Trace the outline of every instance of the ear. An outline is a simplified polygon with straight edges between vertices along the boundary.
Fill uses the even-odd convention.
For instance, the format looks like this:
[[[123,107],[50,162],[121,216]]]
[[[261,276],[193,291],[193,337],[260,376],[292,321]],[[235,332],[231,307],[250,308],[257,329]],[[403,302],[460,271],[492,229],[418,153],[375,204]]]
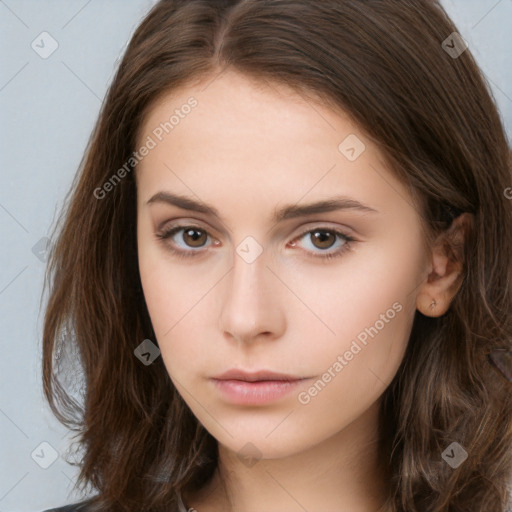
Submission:
[[[446,313],[450,306],[451,302],[462,284],[464,268],[464,247],[467,242],[467,236],[473,221],[473,215],[469,213],[463,213],[453,221],[449,229],[440,234],[433,245],[430,260],[430,269],[428,277],[421,287],[416,300],[417,309],[425,316],[438,317]]]

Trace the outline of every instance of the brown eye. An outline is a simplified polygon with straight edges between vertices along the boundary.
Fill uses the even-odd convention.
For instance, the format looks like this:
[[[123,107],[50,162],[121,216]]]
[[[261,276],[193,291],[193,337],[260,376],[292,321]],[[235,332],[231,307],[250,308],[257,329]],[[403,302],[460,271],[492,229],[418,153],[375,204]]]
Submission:
[[[318,228],[304,232],[290,244],[293,248],[299,245],[297,241],[302,239],[304,244],[311,246],[304,251],[313,257],[328,260],[341,255],[350,248],[355,239],[335,229],[325,228]],[[207,243],[210,236],[207,231],[195,226],[189,225],[184,226],[183,225],[173,227],[155,235],[164,243],[167,249],[177,256],[182,257],[197,257],[208,254]],[[220,242],[213,240],[213,246],[218,246]],[[335,250],[331,249],[335,246]]]
[[[328,260],[338,256],[342,256],[344,252],[350,249],[355,242],[354,238],[341,232],[339,230],[326,227],[318,227],[311,230],[305,231],[290,244],[293,248],[302,245],[306,247],[306,253],[313,257]],[[302,240],[302,244],[297,242]]]
[[[207,237],[206,233],[202,230],[195,228],[187,228],[183,230],[183,235],[182,237],[184,242],[191,247],[202,247],[206,241]]]
[[[336,240],[336,236],[333,232],[321,230],[311,231],[311,239],[315,247],[322,249],[328,249],[334,245]]]
[[[174,254],[181,256],[195,256],[205,251],[200,249],[207,246],[207,241],[209,237],[208,232],[198,227],[189,225],[187,226],[175,226],[160,233],[156,233],[156,237],[162,241]]]

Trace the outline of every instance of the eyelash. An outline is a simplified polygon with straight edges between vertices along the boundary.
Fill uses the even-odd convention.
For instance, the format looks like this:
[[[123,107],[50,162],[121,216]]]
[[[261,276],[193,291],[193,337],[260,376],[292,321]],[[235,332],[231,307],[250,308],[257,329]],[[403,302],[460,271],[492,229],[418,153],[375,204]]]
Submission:
[[[317,254],[306,251],[311,257],[326,261],[328,261],[341,256],[352,248],[352,243],[356,241],[354,238],[336,229],[324,227],[316,227],[316,228],[304,231],[293,240],[292,242],[299,240],[307,234],[319,232],[335,234],[343,239],[345,243],[340,248],[333,252],[322,254]],[[155,234],[157,239],[164,243],[169,250],[175,255],[181,258],[191,258],[199,256],[203,251],[198,250],[194,251],[194,250],[187,251],[171,247],[166,241],[181,230],[194,229],[208,234],[207,231],[197,226],[189,225],[179,225]]]

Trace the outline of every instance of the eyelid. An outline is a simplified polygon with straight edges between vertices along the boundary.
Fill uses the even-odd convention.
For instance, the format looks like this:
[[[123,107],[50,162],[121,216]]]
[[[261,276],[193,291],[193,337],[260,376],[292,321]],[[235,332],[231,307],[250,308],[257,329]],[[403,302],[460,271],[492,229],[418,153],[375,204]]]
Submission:
[[[316,221],[310,221],[306,224],[302,224],[300,233],[295,236],[301,236],[312,230],[318,229],[325,230],[329,230],[341,232],[347,236],[356,236],[355,230],[348,226],[344,224],[335,223],[327,221],[318,220]]]
[[[160,232],[167,231],[175,227],[193,227],[207,231],[209,235],[213,231],[220,232],[224,231],[217,229],[210,224],[206,221],[202,219],[195,219],[183,217],[177,217],[179,218],[167,219],[160,223],[155,226],[155,231]]]

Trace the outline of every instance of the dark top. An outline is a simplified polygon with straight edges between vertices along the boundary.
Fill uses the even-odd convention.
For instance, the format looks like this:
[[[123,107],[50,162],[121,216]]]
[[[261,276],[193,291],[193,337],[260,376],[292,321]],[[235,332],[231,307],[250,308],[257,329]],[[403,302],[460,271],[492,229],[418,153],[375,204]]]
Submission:
[[[47,510],[42,512],[87,512],[88,508],[87,509],[88,500],[77,503]],[[180,503],[180,510],[187,510],[183,505],[182,509],[182,503]],[[512,512],[511,508],[508,512]]]
[[[91,501],[87,500],[85,501],[84,501],[56,508],[50,509],[43,511],[44,512],[87,512],[88,508],[87,506],[90,502]]]
[[[91,508],[88,506],[91,500],[89,499],[87,500],[72,504],[50,509],[43,511],[44,512],[89,512]],[[186,508],[181,500],[181,496],[178,497],[180,501],[177,508],[176,512],[188,512],[188,509]]]

